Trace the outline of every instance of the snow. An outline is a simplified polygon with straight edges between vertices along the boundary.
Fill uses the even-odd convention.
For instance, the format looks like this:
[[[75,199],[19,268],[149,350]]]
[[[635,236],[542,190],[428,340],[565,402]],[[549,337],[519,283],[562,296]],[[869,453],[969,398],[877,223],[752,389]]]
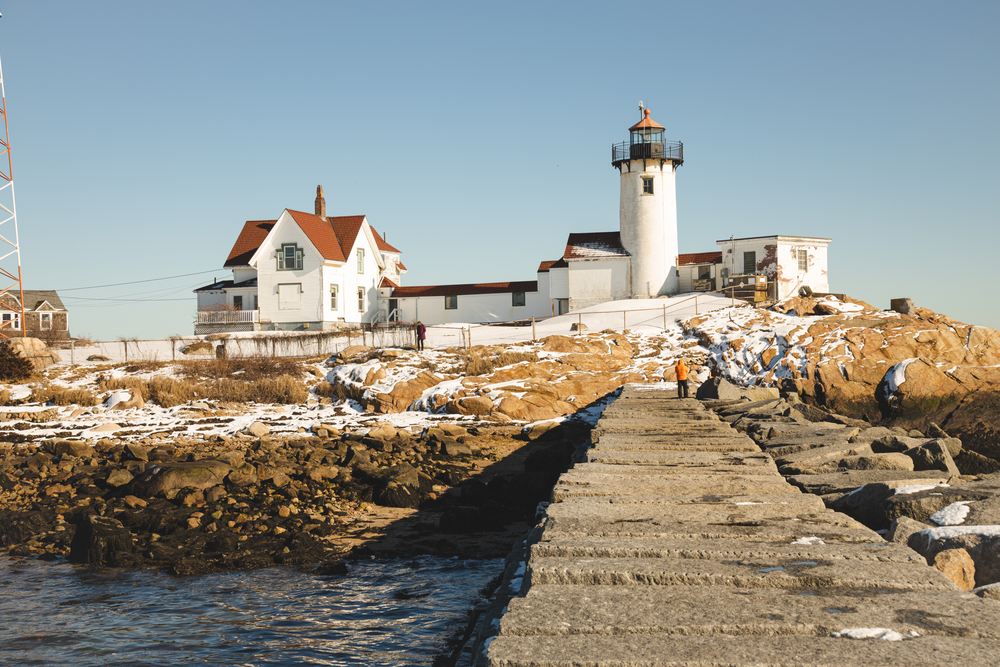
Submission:
[[[894,495],[902,495],[911,494],[931,489],[948,487],[950,485],[941,483],[940,484],[920,485],[904,485],[899,487],[895,490]]]
[[[905,636],[895,631],[885,628],[848,628],[831,634],[832,637],[855,639],[876,639],[890,641],[901,641],[909,637],[916,637],[920,635],[915,631],[911,631]]]
[[[934,541],[940,539],[949,539],[965,535],[978,535],[984,537],[1000,537],[1000,525],[989,525],[985,526],[946,526],[935,528],[931,528],[920,531],[920,534],[926,537],[928,546]]]
[[[967,516],[970,510],[968,506],[972,501],[959,501],[949,505],[941,510],[933,514],[929,517],[931,521],[941,526],[950,526],[962,524]]]
[[[790,544],[797,545],[822,545],[826,543],[820,538],[814,536],[805,537],[798,538]]]
[[[906,367],[912,362],[917,360],[917,358],[909,358],[892,366],[886,373],[884,377],[888,384],[888,390],[891,394],[897,392],[906,379],[905,374]]]

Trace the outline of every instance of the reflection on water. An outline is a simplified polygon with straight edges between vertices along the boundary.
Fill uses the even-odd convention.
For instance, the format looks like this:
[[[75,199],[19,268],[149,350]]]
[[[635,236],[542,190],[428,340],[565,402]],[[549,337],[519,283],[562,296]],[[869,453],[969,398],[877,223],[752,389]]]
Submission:
[[[503,560],[463,560],[426,557],[404,560],[356,562],[347,577],[323,577],[285,568],[175,578],[154,570],[101,570],[30,560],[17,562],[0,555],[0,665],[145,666],[192,664],[257,666],[272,665],[429,665],[445,648],[445,639],[460,628],[478,591],[503,569]]]

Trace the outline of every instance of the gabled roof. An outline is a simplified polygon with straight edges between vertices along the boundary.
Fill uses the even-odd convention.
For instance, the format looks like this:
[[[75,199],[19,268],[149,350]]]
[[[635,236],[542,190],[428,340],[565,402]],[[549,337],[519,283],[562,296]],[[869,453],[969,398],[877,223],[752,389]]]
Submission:
[[[548,272],[554,265],[563,260],[554,260],[542,261],[537,269],[536,273],[543,273]]]
[[[25,312],[34,311],[46,303],[54,310],[65,311],[66,309],[61,299],[55,290],[23,290],[23,308]],[[18,308],[19,295],[16,291],[12,291],[5,294],[0,297],[0,302],[6,304],[8,308],[20,309]]]
[[[628,257],[629,253],[622,246],[620,238],[620,232],[595,232],[593,233],[571,233],[568,238],[563,259],[584,258],[611,258]]]
[[[414,286],[398,287],[394,289],[391,295],[393,298],[416,297],[448,296],[522,292],[534,292],[538,290],[537,281],[520,281],[518,282],[505,282],[470,284],[426,286]]]
[[[327,217],[326,220],[314,214],[287,209],[289,214],[306,234],[323,257],[327,260],[344,262],[349,254],[365,219],[364,215],[355,216]]]
[[[394,289],[400,287],[397,285],[387,277],[383,277],[380,282],[379,288],[392,288]]]
[[[193,290],[194,292],[213,291],[224,291],[231,288],[239,289],[257,287],[258,285],[256,277],[242,281],[238,283],[232,280],[226,280],[218,281],[208,285]]]
[[[678,255],[678,266],[705,264],[717,264],[722,262],[722,254],[720,250],[716,252],[692,253]]]
[[[249,265],[249,261],[273,227],[277,220],[257,220],[246,222],[224,265],[224,268]]]
[[[369,223],[370,228],[376,241],[376,243],[380,251],[384,252],[400,254],[402,252],[386,242],[384,238],[379,234],[373,226]]]

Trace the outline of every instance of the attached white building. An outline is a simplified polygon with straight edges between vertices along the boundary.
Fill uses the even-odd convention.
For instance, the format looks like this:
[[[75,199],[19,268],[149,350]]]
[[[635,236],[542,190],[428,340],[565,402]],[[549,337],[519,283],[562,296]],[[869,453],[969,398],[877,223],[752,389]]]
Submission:
[[[725,239],[716,241],[721,249],[721,272],[724,278],[733,275],[765,275],[768,280],[768,298],[780,300],[796,294],[805,286],[817,293],[826,293],[830,291],[828,272],[828,246],[832,239],[811,237],[774,235],[767,236]]]
[[[194,331],[199,334],[224,331],[330,329],[338,326],[371,322],[378,317],[378,286],[384,278],[398,284],[405,268],[400,261],[400,251],[387,243],[363,216],[326,217],[322,189],[318,187],[314,214],[285,209],[276,220],[246,221],[223,267],[232,270],[234,278],[209,284],[194,291],[198,297],[198,318]]]

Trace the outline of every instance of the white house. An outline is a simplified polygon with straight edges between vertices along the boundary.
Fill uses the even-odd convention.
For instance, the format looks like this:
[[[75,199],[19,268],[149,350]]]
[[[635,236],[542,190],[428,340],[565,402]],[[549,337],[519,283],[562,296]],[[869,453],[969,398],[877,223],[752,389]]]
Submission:
[[[721,248],[721,272],[724,278],[733,275],[765,275],[768,280],[768,298],[779,300],[797,294],[802,287],[807,287],[817,293],[828,293],[830,289],[828,274],[828,246],[832,239],[811,237],[773,235],[769,236],[724,239],[716,242]]]
[[[370,224],[364,215],[327,217],[322,189],[318,186],[314,214],[286,208],[276,220],[246,221],[224,265],[233,272],[233,279],[215,282],[195,290],[198,298],[198,318],[195,329],[198,334],[222,331],[328,329],[344,325],[373,322],[378,316],[377,288],[384,278],[398,284],[405,269],[400,260],[400,251],[387,243]]]

